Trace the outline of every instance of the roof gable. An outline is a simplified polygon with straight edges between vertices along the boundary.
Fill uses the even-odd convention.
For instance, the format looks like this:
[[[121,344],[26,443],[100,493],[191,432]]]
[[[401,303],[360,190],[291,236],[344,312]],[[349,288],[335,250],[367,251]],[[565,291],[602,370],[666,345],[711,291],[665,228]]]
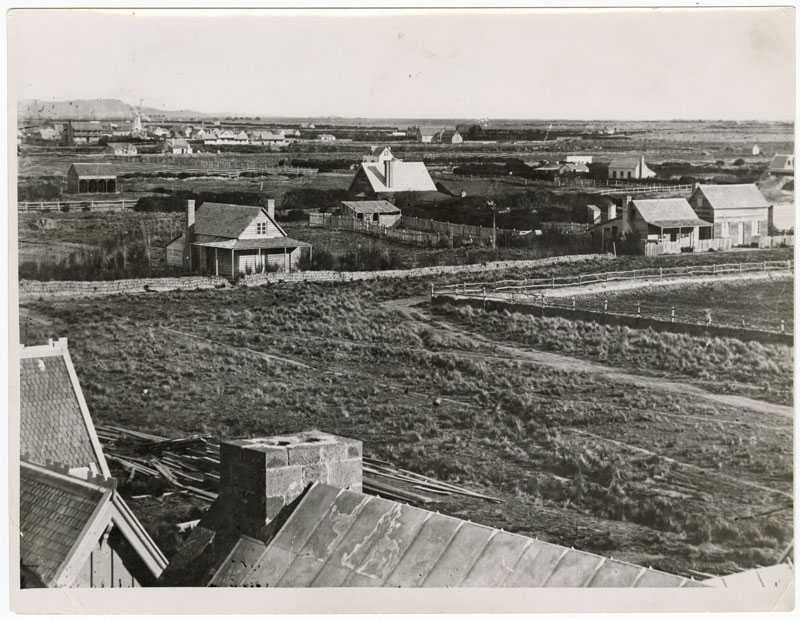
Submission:
[[[715,185],[705,185],[701,184],[695,192],[701,192],[712,209],[768,208],[769,204],[764,196],[755,184]]]
[[[609,168],[621,168],[630,169],[634,168],[640,164],[641,160],[641,156],[622,156],[613,158],[609,165]]]
[[[111,164],[97,163],[73,163],[70,168],[80,177],[92,177],[113,178],[117,177]]]
[[[203,235],[216,236],[233,239],[238,239],[251,223],[262,214],[273,223],[282,236],[286,236],[285,231],[270,217],[265,208],[258,206],[253,206],[208,202],[204,202],[196,211],[194,230],[195,235]]]
[[[385,166],[379,164],[366,162],[361,164],[361,169],[366,176],[374,192],[379,193],[404,192],[411,191],[423,192],[427,191],[436,192],[437,189],[424,163],[420,162],[407,162],[394,159],[393,164],[393,178],[391,187],[386,187]]]
[[[390,202],[383,200],[367,200],[363,201],[343,201],[342,203],[357,213],[373,213],[396,214],[401,213],[401,210]]]
[[[27,460],[44,465],[51,461],[73,468],[93,468],[106,476],[110,475],[101,447],[68,351],[66,337],[44,346],[23,347],[20,354],[20,452]]]

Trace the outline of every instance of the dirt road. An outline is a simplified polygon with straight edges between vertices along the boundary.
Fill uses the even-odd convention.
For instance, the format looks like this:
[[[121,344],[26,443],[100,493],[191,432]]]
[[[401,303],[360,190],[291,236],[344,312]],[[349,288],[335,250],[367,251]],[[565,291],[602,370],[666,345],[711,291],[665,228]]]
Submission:
[[[712,393],[688,382],[633,373],[619,368],[574,357],[500,343],[477,333],[465,330],[453,324],[431,315],[414,306],[427,300],[427,297],[414,297],[388,301],[383,304],[386,308],[401,312],[407,319],[439,328],[454,336],[463,338],[492,347],[494,351],[511,359],[527,361],[565,371],[601,374],[608,379],[641,387],[666,391],[765,414],[778,415],[790,419],[794,417],[793,408],[741,396]]]

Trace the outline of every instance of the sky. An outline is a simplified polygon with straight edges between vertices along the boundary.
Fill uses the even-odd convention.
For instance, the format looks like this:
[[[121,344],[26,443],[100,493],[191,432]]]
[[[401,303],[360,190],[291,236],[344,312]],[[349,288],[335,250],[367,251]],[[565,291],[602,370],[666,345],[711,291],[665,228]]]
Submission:
[[[721,119],[793,120],[795,107],[795,18],[793,8],[648,9],[608,10],[400,11],[290,11],[206,12],[19,10],[9,15],[9,83],[18,99],[35,98],[51,100],[115,98],[152,107],[263,116],[328,116],[394,118],[495,118],[596,120]]]

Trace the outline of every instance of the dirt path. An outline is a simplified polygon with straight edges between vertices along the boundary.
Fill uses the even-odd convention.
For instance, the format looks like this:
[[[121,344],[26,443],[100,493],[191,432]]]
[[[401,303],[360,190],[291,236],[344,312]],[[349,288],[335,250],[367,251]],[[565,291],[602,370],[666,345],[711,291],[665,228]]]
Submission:
[[[515,359],[527,360],[563,371],[601,374],[608,379],[647,388],[685,395],[760,413],[778,415],[790,419],[794,418],[793,408],[741,396],[712,393],[687,382],[631,373],[615,367],[585,360],[579,358],[514,346],[497,342],[480,334],[464,330],[452,324],[432,316],[413,306],[425,300],[427,297],[413,297],[405,299],[394,300],[383,303],[384,307],[398,311],[411,320],[437,326],[454,336],[461,337],[490,346],[496,351]]]

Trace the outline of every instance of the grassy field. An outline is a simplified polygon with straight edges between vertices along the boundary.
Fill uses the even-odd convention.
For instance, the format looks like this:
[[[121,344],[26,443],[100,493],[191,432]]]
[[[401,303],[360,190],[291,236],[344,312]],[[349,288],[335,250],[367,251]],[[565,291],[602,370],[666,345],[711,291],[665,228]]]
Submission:
[[[685,574],[692,569],[719,574],[774,561],[791,538],[792,420],[684,397],[655,388],[639,388],[595,374],[550,367],[498,353],[495,345],[480,338],[479,322],[444,316],[427,317],[395,308],[391,300],[425,293],[431,280],[419,279],[339,285],[312,284],[79,299],[34,300],[21,306],[23,343],[40,343],[48,337],[66,336],[95,422],[117,424],[168,436],[205,432],[224,437],[263,435],[315,428],[363,439],[367,454],[503,498],[500,507],[469,498],[447,498],[435,509],[493,526]],[[171,497],[143,508],[143,521],[163,542],[167,524],[190,519],[197,507]],[[686,337],[666,343],[674,356],[689,356],[706,342]],[[598,262],[526,271],[529,277],[608,267]],[[687,378],[680,368],[663,367],[665,377]],[[581,350],[565,350],[564,355],[580,357]]]

